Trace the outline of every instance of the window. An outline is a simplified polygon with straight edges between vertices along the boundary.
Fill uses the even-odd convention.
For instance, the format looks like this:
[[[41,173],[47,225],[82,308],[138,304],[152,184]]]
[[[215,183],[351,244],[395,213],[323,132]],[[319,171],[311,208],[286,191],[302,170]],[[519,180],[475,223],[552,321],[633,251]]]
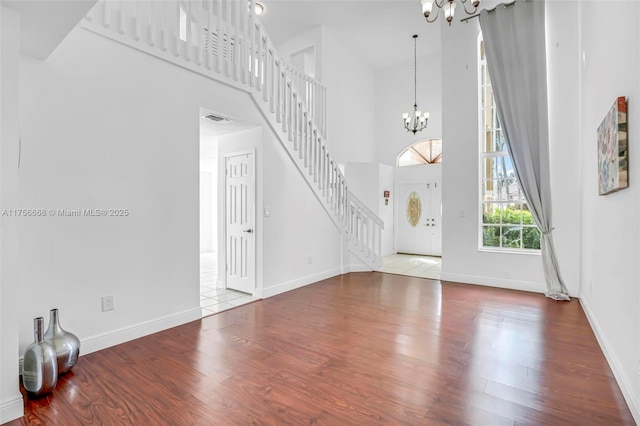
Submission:
[[[442,141],[439,139],[431,139],[418,142],[405,149],[398,157],[397,164],[399,166],[405,166],[440,163],[442,162]]]
[[[483,42],[480,39],[480,110],[481,114],[480,149],[480,181],[481,227],[480,248],[512,250],[540,250],[540,233],[534,222],[519,185],[501,128],[498,117],[487,67]]]

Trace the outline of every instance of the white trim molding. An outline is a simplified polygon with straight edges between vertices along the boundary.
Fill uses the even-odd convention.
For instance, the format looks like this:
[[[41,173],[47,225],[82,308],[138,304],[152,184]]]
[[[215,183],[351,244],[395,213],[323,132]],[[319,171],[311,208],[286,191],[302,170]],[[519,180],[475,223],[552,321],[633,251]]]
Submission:
[[[267,298],[311,284],[342,274],[342,268],[336,268],[310,275],[272,286],[262,289],[262,294],[257,297]]]
[[[24,405],[23,398],[22,394],[18,392],[17,394],[9,398],[3,399],[0,403],[0,424],[3,424],[21,417],[24,415]]]
[[[629,378],[625,376],[624,371],[606,336],[602,331],[592,311],[586,298],[581,298],[580,303],[598,342],[601,349],[612,371],[625,400],[636,423],[640,425],[640,408],[638,398],[633,394],[632,387],[629,382]]]
[[[80,356],[85,355],[123,343],[152,334],[193,321],[197,320],[202,318],[202,312],[199,306],[192,309],[151,320],[88,338],[81,341],[81,351]]]
[[[546,290],[545,284],[541,282],[522,281],[481,276],[469,275],[443,272],[441,275],[441,281],[445,281],[458,283],[478,285],[531,292],[542,293]]]

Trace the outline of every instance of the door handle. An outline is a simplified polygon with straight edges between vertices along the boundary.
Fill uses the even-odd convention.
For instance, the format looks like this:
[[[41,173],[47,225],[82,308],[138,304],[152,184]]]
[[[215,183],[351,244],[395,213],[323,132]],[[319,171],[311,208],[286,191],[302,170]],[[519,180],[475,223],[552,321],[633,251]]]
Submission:
[[[246,229],[248,230],[244,230],[243,232],[248,233],[252,233],[254,232],[253,229]]]

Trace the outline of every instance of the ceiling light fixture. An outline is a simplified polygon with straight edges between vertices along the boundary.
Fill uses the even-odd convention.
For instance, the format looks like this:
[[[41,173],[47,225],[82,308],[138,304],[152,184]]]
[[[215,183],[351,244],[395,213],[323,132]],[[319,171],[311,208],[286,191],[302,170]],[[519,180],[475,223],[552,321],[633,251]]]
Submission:
[[[425,112],[423,113],[417,109],[417,58],[416,47],[418,35],[413,35],[414,43],[414,110],[413,114],[403,113],[403,121],[405,129],[415,135],[417,132],[422,130],[427,127],[427,123],[430,116],[429,112]]]
[[[438,0],[421,0],[423,15],[429,23],[435,22],[439,15],[440,9],[444,9],[444,15],[446,20],[450,26],[455,14],[456,4],[456,0],[441,0],[439,3]],[[470,15],[474,14],[479,6],[480,0],[464,0],[460,0],[466,13]],[[434,18],[430,20],[429,18],[433,10],[434,3],[437,8],[436,14]],[[473,8],[471,11],[467,10],[467,1],[470,3]]]
[[[264,4],[257,2],[255,4],[255,12],[257,16],[260,16],[264,14],[265,10]]]

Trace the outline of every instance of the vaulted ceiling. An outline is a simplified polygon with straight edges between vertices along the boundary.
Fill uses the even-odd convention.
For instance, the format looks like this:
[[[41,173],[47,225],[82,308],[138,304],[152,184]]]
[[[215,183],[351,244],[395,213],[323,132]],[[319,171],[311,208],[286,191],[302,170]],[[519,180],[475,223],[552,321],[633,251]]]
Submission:
[[[293,0],[260,0],[265,4],[266,12],[261,18],[270,37],[276,44],[321,25],[332,28],[350,50],[357,54],[372,67],[377,69],[413,60],[413,34],[418,34],[418,57],[440,51],[441,45],[441,17],[437,23],[428,24],[422,16],[420,2],[416,0]]]

